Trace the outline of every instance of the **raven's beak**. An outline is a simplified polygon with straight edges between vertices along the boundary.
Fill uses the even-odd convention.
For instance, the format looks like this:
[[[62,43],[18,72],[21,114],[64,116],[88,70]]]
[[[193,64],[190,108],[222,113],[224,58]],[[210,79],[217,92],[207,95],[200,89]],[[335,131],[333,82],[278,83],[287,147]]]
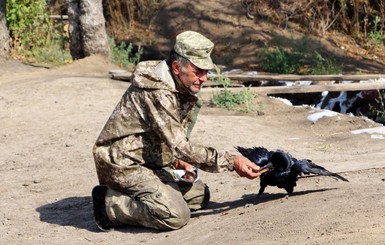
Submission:
[[[260,168],[263,169],[274,169],[275,168],[273,164],[274,163],[268,162],[267,164]]]

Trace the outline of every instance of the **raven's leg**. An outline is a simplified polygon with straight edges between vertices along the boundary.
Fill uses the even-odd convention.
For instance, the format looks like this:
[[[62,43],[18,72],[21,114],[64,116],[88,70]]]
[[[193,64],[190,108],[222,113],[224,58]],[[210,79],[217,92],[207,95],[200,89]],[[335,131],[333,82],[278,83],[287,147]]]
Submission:
[[[261,184],[258,194],[258,196],[262,195],[267,185],[263,184]]]
[[[288,194],[292,194],[294,190],[294,186],[289,186],[285,187],[285,189],[286,190]]]

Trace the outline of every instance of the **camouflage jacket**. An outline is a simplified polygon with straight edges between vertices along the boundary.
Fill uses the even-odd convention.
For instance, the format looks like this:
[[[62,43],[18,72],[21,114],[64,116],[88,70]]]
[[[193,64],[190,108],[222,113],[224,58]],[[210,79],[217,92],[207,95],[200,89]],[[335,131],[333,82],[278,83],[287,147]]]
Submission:
[[[123,96],[105,125],[94,146],[93,151],[99,182],[117,188],[128,188],[141,181],[151,179],[158,170],[172,168],[172,163],[177,159],[183,160],[206,171],[217,172],[232,168],[232,163],[228,154],[220,154],[213,148],[192,144],[189,140],[189,134],[195,122],[196,116],[201,104],[199,98],[182,85],[180,81],[173,75],[165,61],[146,61],[138,64],[131,78],[132,83]]]

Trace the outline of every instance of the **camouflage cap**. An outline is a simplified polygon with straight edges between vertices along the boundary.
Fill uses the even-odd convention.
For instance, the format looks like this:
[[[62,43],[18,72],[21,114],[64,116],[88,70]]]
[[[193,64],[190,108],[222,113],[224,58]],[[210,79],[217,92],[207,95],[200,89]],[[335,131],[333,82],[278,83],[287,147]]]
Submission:
[[[182,56],[186,58],[192,63],[200,69],[209,70],[214,68],[214,65],[210,56],[213,49],[214,45],[211,41],[201,34],[193,31],[185,31],[176,36],[176,41],[174,47],[175,52]]]

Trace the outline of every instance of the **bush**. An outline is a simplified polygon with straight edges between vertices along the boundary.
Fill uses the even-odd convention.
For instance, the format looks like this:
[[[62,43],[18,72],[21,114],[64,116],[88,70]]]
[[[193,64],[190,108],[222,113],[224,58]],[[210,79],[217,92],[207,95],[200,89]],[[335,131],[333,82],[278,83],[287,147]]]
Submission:
[[[342,70],[340,66],[338,66],[334,60],[322,57],[322,55],[317,52],[315,52],[314,55],[315,65],[313,65],[310,69],[309,73],[315,75],[334,74],[341,74],[342,72]]]
[[[46,12],[45,5],[46,4],[44,0],[38,0],[34,1],[30,0],[8,0],[6,4],[7,4],[7,16],[6,16],[10,32],[13,39],[13,45],[18,48],[28,49],[37,46],[45,46],[49,38],[49,34],[52,26],[49,20],[48,12]]]
[[[255,96],[256,98],[256,94],[251,92],[250,91],[249,89],[245,89],[238,93],[234,93],[226,88],[220,93],[215,94],[211,100],[211,104],[218,107],[226,108],[230,110],[235,108],[239,106],[239,110],[243,112],[247,112],[256,111],[256,107],[254,101]]]
[[[126,69],[131,68],[137,64],[140,60],[141,54],[142,56],[143,51],[141,48],[134,54],[132,54],[133,47],[131,43],[130,44],[120,43],[118,46],[113,38],[109,38],[109,45],[112,52],[111,60],[122,68]]]
[[[247,112],[255,111],[257,109],[254,101],[256,94],[251,92],[249,89],[245,89],[238,93],[231,92],[227,87],[232,84],[232,81],[227,77],[223,75],[219,68],[215,66],[216,71],[218,75],[216,82],[220,83],[224,86],[224,90],[221,92],[213,95],[212,99],[210,100],[210,104],[215,106],[230,109],[228,110],[235,109],[237,106],[240,111]]]
[[[319,53],[315,51],[313,52],[307,52],[303,47],[304,41],[300,41],[300,46],[293,42],[290,44],[291,48],[284,49],[284,48],[278,45],[273,48],[265,48],[261,50],[258,54],[258,60],[261,65],[263,70],[267,72],[281,74],[311,74],[315,75],[330,74],[338,74],[342,72],[342,68],[336,64],[336,63],[333,59],[325,58]]]
[[[267,49],[263,49],[259,52],[258,57],[263,69],[268,72],[282,74],[290,74],[297,73],[300,67],[301,62],[299,62],[304,56],[297,52],[291,53],[285,50],[281,47],[277,47],[276,49],[271,50]]]
[[[374,25],[373,30],[370,31],[368,35],[369,41],[375,45],[373,46],[383,45],[384,40],[383,35],[384,37],[384,32],[380,30],[378,30],[378,27],[381,21],[381,18],[378,16],[376,16],[374,21]]]
[[[61,64],[71,59],[69,51],[64,48],[65,37],[62,24],[55,25],[51,20],[48,13],[45,0],[8,0],[6,4],[7,11],[6,16],[11,37],[12,54],[20,59],[33,62]]]

